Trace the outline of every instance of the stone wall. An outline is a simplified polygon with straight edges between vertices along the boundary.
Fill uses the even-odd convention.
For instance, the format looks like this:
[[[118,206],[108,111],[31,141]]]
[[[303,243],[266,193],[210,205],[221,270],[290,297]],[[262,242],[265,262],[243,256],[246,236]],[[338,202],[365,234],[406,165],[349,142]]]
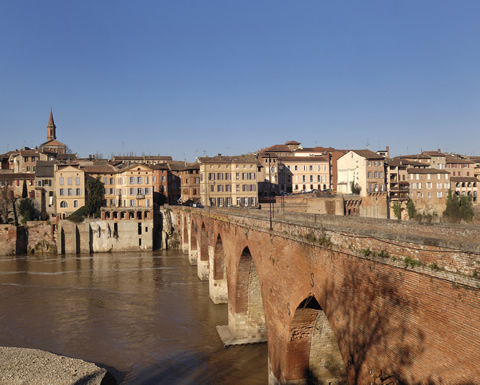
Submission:
[[[80,223],[76,223],[65,220],[60,220],[58,226],[57,248],[59,253],[65,254],[78,253],[113,252],[124,251],[147,250],[152,250],[154,234],[153,219],[135,221],[125,220],[115,221],[111,220],[87,219]]]
[[[56,254],[56,245],[53,225],[49,222],[45,221],[30,221],[32,222],[27,222],[25,226],[17,226],[4,224],[0,225],[0,255],[17,255],[29,253],[36,254]]]
[[[23,227],[18,227],[13,225],[1,224],[0,227],[0,255],[14,255],[21,254],[26,252],[26,248],[24,243],[17,242],[18,238],[23,238],[21,233],[25,232],[24,231]]]
[[[26,223],[27,235],[28,233],[27,251],[28,253],[39,254],[56,254],[57,252],[55,236],[55,224],[53,224],[49,221],[31,221]]]

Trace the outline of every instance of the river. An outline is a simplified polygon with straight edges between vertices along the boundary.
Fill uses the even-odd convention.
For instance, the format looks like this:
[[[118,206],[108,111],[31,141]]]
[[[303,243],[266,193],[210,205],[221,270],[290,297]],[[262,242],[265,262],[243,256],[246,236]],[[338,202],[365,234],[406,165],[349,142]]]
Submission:
[[[0,256],[0,345],[40,349],[93,362],[108,369],[120,384],[184,385],[193,384],[218,385],[265,385],[267,381],[267,344],[224,347],[214,327],[227,324],[227,305],[214,305],[208,297],[208,282],[197,279],[196,266],[189,265],[188,258],[177,251],[146,252],[56,256]]]

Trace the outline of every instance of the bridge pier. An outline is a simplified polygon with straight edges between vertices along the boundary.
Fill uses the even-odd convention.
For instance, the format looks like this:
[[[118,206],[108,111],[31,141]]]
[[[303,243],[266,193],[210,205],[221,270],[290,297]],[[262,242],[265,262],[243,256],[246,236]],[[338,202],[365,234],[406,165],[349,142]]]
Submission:
[[[197,272],[198,278],[201,280],[208,280],[209,276],[209,248],[212,247],[208,245],[208,234],[205,227],[205,225],[203,222],[202,225],[198,242]]]
[[[228,303],[228,288],[225,267],[225,258],[223,244],[219,234],[215,247],[209,247],[209,295],[211,299],[215,304]]]

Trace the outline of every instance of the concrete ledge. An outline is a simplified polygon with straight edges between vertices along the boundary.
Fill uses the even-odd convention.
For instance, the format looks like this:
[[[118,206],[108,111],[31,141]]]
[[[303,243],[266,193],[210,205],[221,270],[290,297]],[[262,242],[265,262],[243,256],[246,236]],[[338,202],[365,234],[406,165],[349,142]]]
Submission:
[[[216,326],[217,331],[225,347],[236,345],[241,345],[259,343],[263,343],[267,342],[267,338],[249,338],[235,339],[231,333],[228,325]]]
[[[35,349],[31,349],[7,347],[0,347],[0,384],[19,385],[29,384],[50,385],[116,385],[117,383],[113,376],[107,372],[107,370],[96,365],[79,359],[75,359]]]

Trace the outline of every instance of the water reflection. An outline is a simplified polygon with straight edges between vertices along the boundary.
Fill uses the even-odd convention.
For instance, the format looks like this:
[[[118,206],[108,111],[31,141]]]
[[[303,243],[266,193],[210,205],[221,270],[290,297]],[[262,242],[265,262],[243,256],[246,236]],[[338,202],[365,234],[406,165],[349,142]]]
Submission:
[[[35,348],[92,361],[107,367],[122,384],[250,384],[267,384],[267,358],[266,345],[250,345],[224,349],[214,326],[227,323],[227,305],[213,305],[208,296],[208,283],[199,281],[194,267],[190,266],[185,256],[163,251],[157,252],[85,255],[60,257],[0,257],[0,345]]]

